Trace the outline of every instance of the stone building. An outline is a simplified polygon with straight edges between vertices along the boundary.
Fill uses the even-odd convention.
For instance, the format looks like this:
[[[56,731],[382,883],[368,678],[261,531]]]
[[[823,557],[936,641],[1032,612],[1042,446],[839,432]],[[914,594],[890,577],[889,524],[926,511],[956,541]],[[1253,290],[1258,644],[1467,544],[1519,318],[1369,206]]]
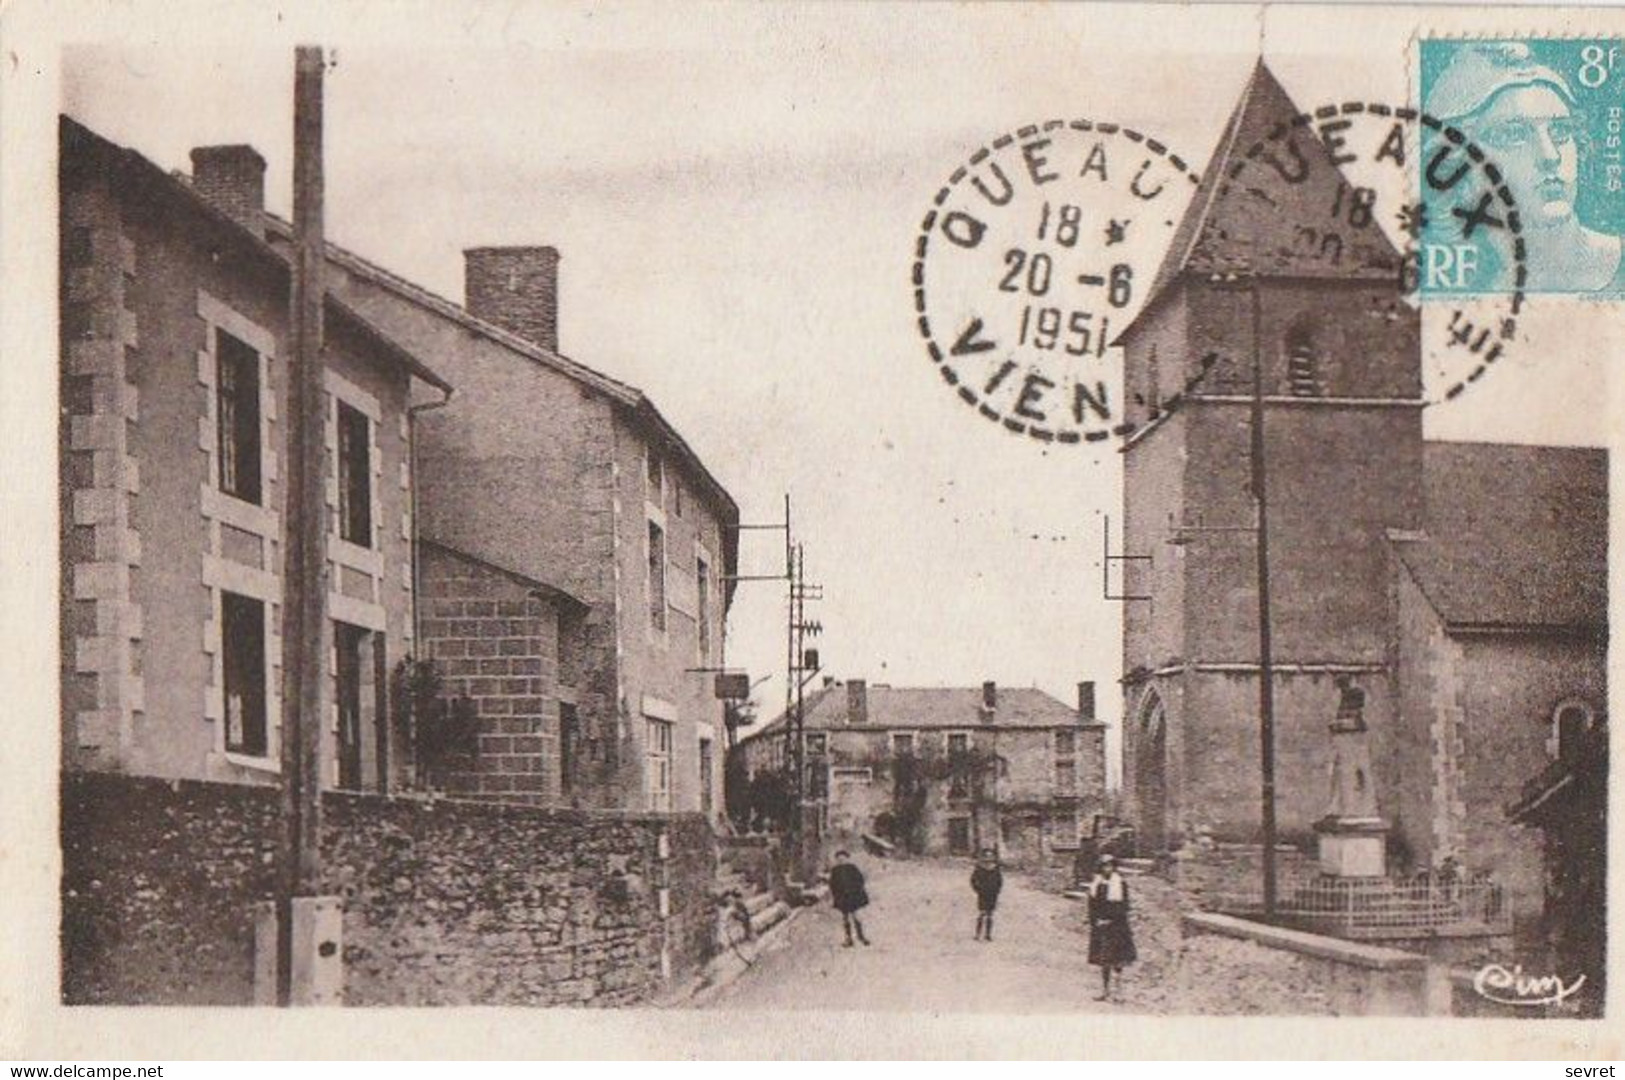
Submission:
[[[645,394],[564,356],[558,337],[558,252],[546,247],[476,248],[465,251],[465,304],[443,299],[337,246],[329,245],[329,286],[339,298],[435,362],[458,389],[449,405],[415,414],[421,639],[420,658],[434,661],[447,695],[473,701],[479,730],[475,745],[440,771],[447,791],[545,805],[720,814],[724,716],[708,670],[722,667],[737,551],[738,505]],[[287,225],[267,218],[274,243],[288,243]]]
[[[1539,848],[1534,831],[1508,823],[1501,809],[1555,751],[1564,726],[1591,727],[1603,710],[1606,631],[1606,464],[1602,451],[1424,441],[1419,314],[1396,296],[1398,254],[1375,232],[1371,256],[1335,264],[1300,255],[1287,213],[1262,213],[1247,199],[1220,200],[1212,183],[1199,187],[1150,298],[1124,336],[1125,396],[1138,429],[1125,447],[1124,554],[1141,556],[1129,591],[1152,599],[1127,604],[1124,617],[1125,793],[1147,846],[1169,847],[1199,832],[1230,841],[1259,841],[1258,610],[1249,451],[1253,358],[1262,366],[1269,499],[1278,817],[1284,838],[1303,841],[1326,808],[1327,734],[1342,677],[1364,693],[1376,789],[1394,871],[1435,867],[1448,858],[1509,883],[1520,913],[1539,907]],[[1229,176],[1234,159],[1300,112],[1261,64],[1227,126],[1208,176]],[[1295,142],[1312,166],[1303,199],[1330,198],[1341,175],[1323,144],[1308,131]],[[1173,411],[1159,407],[1197,375],[1197,357],[1219,358]]]
[[[467,308],[435,296],[340,248],[328,245],[329,506],[335,685],[331,772],[335,785],[366,790],[428,785],[451,794],[544,805],[665,812],[721,810],[722,711],[707,670],[721,667],[737,546],[737,505],[644,394],[558,353],[556,252],[548,248],[486,248],[467,251]],[[71,760],[159,776],[270,780],[278,766],[281,504],[290,227],[264,210],[264,160],[248,145],[196,148],[191,178],[172,176],[64,118],[64,677]],[[437,752],[406,688],[423,669],[402,661],[433,661],[436,696],[472,734]],[[200,575],[206,603],[188,584]]]
[[[1037,865],[1059,852],[1073,851],[1105,804],[1104,724],[1095,720],[1093,683],[1080,683],[1076,710],[1038,689],[1000,687],[988,681],[979,688],[898,688],[856,679],[829,683],[808,696],[804,705],[803,733],[809,797],[821,804],[825,834],[851,842],[863,834],[879,835],[917,853],[964,855],[991,845],[1010,862]],[[738,741],[745,774],[753,777],[782,770],[787,749],[784,715]]]
[[[256,206],[263,188],[264,161],[246,146],[198,151],[190,184],[65,117],[60,123],[62,752],[64,769],[263,785],[276,783],[280,769],[283,502],[287,447],[290,268],[286,257],[267,242]],[[412,352],[339,297],[327,298],[324,360],[331,678],[322,766],[326,785],[360,792],[393,789],[410,775],[404,739],[385,703],[388,671],[413,648],[410,413],[416,403],[444,401],[449,385]],[[226,187],[242,195],[241,203],[215,200]]]
[[[704,812],[720,804],[720,777],[707,756],[722,719],[703,668],[721,666],[735,507],[643,396],[334,249],[323,303],[330,686],[322,734],[318,890],[340,901],[344,999],[354,1004],[628,1004],[649,1000],[697,972],[717,948],[717,837]],[[190,177],[171,173],[63,117],[60,129],[61,422],[62,998],[67,1003],[241,1005],[265,999],[265,955],[254,912],[279,894],[283,576],[288,435],[290,248],[287,226],[263,211],[265,161],[247,145],[197,148]],[[497,293],[523,278],[495,253],[470,275]],[[468,376],[471,409],[457,410],[442,364]],[[460,799],[418,798],[426,785]]]

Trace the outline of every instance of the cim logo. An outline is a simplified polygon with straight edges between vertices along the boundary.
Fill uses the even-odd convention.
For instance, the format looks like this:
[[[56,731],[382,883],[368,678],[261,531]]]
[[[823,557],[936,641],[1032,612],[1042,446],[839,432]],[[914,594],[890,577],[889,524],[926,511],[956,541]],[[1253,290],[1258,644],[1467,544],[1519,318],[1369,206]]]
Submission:
[[[1574,994],[1584,985],[1586,977],[1583,973],[1571,984],[1565,985],[1562,979],[1557,975],[1527,976],[1520,965],[1516,964],[1509,970],[1504,966],[1492,963],[1481,969],[1474,977],[1473,987],[1480,996],[1497,1003],[1513,1006],[1539,1006],[1559,1003]]]

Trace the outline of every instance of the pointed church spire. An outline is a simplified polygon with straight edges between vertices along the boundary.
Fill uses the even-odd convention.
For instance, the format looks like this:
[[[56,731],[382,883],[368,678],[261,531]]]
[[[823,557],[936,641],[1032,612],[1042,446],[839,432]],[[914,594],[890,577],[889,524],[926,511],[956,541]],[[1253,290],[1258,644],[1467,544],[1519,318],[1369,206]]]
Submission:
[[[1297,119],[1304,114],[1261,58],[1226,124],[1212,160],[1175,234],[1142,312],[1149,311],[1185,274],[1300,277],[1347,279],[1393,278],[1401,259],[1374,220],[1363,226],[1351,225],[1346,212],[1355,187],[1348,182],[1313,126]]]

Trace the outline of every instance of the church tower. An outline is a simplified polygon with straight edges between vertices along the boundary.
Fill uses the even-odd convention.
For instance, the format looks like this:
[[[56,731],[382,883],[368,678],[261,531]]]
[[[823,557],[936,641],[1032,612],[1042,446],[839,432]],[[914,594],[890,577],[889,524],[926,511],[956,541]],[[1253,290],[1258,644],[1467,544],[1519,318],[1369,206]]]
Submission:
[[[1395,691],[1388,531],[1418,529],[1422,513],[1422,396],[1418,314],[1399,297],[1399,256],[1373,220],[1362,227],[1332,218],[1332,208],[1352,189],[1313,127],[1290,127],[1299,110],[1262,62],[1251,77],[1140,314],[1118,340],[1124,349],[1124,396],[1138,429],[1124,449],[1124,554],[1143,556],[1126,591],[1150,598],[1127,603],[1124,615],[1125,792],[1146,844],[1157,849],[1200,828],[1221,839],[1256,842],[1260,835],[1259,622],[1256,519],[1250,453],[1255,364],[1261,380],[1272,606],[1278,823],[1282,840],[1305,836],[1326,809],[1329,760],[1325,718],[1337,709],[1339,677],[1365,693],[1379,800],[1393,768]],[[1220,183],[1236,169],[1277,181],[1260,185]],[[1201,368],[1211,365],[1194,390],[1169,401]]]

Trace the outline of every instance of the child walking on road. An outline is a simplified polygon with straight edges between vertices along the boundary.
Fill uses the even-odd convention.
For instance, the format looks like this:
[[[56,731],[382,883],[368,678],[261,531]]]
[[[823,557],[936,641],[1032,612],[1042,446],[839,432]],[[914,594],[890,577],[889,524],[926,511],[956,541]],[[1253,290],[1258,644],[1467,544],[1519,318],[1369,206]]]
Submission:
[[[990,848],[983,848],[971,877],[971,886],[977,897],[978,911],[975,939],[990,942],[992,938],[994,914],[1002,886],[1002,875],[995,851]]]
[[[833,905],[842,913],[845,932],[844,947],[853,947],[855,930],[857,940],[866,946],[870,944],[857,913],[869,903],[864,876],[861,871],[851,862],[849,852],[841,850],[836,852],[836,861],[829,874],[829,883]]]

